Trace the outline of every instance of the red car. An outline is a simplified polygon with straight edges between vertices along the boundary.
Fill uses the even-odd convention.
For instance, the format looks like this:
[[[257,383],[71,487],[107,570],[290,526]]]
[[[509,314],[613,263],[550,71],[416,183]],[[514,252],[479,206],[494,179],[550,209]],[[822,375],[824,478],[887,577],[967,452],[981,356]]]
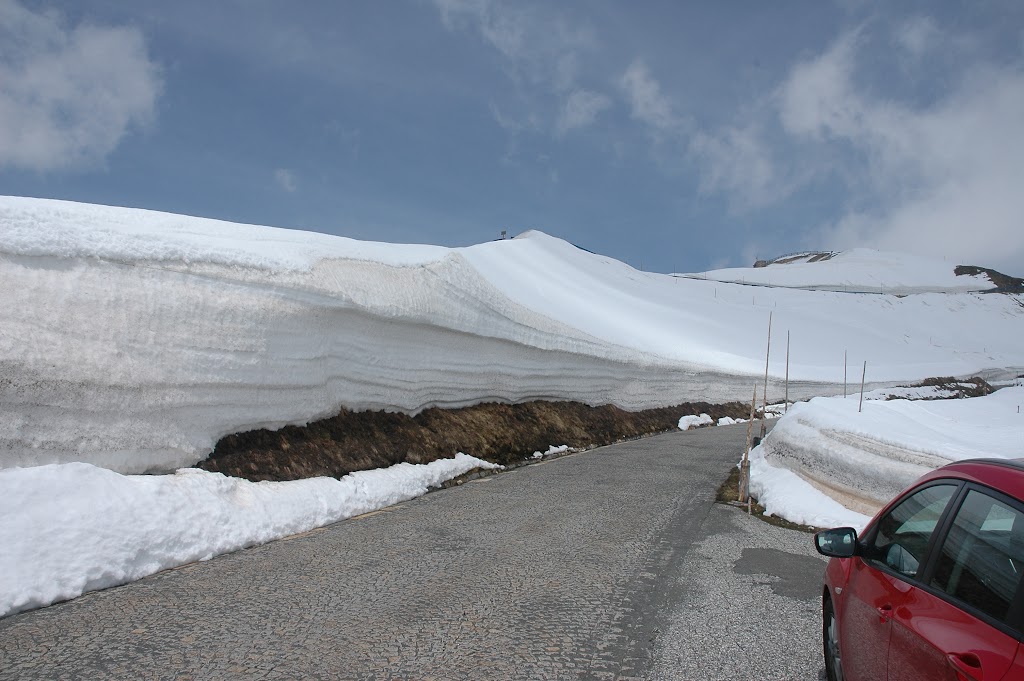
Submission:
[[[880,511],[859,536],[853,528],[836,528],[815,534],[817,551],[831,558],[825,572],[823,594],[823,640],[826,668],[830,681],[924,680],[1024,681],[1024,590],[1020,589],[1024,566],[1024,460],[978,459],[954,463],[926,474]]]

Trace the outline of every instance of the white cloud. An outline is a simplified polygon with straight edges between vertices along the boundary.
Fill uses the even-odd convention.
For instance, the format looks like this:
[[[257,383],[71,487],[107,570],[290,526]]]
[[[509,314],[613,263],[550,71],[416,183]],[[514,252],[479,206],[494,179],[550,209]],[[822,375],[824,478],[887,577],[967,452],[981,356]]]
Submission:
[[[524,16],[502,11],[493,10],[479,13],[480,30],[484,38],[496,49],[506,57],[512,60],[524,59],[529,57]]]
[[[468,16],[482,16],[491,4],[490,0],[434,0],[434,4],[439,10],[443,24],[450,30],[455,30],[461,27]]]
[[[855,51],[859,32],[850,32],[843,35],[823,54],[815,59],[798,64],[792,69],[788,79],[779,90],[779,115],[784,128],[792,134],[809,136],[819,140],[828,135],[847,135],[856,129],[861,112],[850,91]]]
[[[920,107],[871,94],[856,86],[853,77],[860,56],[854,39],[847,33],[819,58],[795,67],[781,91],[781,120],[791,135],[843,145],[866,159],[866,177],[852,179],[847,188],[864,195],[859,204],[871,203],[875,208],[852,211],[842,216],[824,232],[825,239],[840,247],[867,245],[985,262],[1020,263],[1024,260],[1024,234],[1020,216],[1024,214],[1024,194],[1019,187],[1024,174],[1024,69],[979,63],[965,70],[938,101]]]
[[[955,72],[943,71],[944,88],[927,101],[891,95],[900,84],[890,63],[906,66],[905,55],[926,50],[938,28],[928,20],[916,20],[899,31],[889,53],[879,53],[877,41],[869,47],[865,28],[844,32],[823,53],[795,64],[774,92],[760,118],[696,135],[690,150],[702,163],[702,189],[726,192],[739,204],[750,208],[789,197],[796,188],[807,187],[824,176],[838,183],[844,193],[836,199],[835,217],[809,234],[805,246],[839,248],[865,246],[939,256],[982,265],[1003,267],[1018,275],[1024,268],[1024,190],[1024,63],[987,63],[975,58]],[[871,90],[870,82],[886,82],[887,93]],[[927,68],[927,60],[917,60],[917,69]],[[910,79],[923,76],[920,70],[907,74]]]
[[[896,37],[897,42],[911,57],[920,58],[934,46],[942,36],[934,20],[929,17],[919,16],[905,22],[897,28]]]
[[[935,255],[950,255],[972,264],[1009,266],[1014,275],[1024,269],[1024,229],[1020,218],[1024,213],[1024,192],[1020,191],[1024,171],[1024,70],[992,66],[974,70],[940,105],[919,111],[885,102],[860,100],[864,122],[855,139],[857,146],[874,156],[873,171],[879,174],[874,186],[881,210],[849,212],[825,232],[825,238],[842,247],[869,244],[879,248],[904,250]],[[899,144],[885,146],[895,139]]]
[[[699,189],[703,192],[723,191],[732,193],[740,199],[739,204],[743,206],[765,205],[788,193],[790,189],[783,186],[770,152],[765,146],[760,131],[755,127],[750,126],[742,128],[727,128],[713,135],[698,131],[691,140],[690,153],[703,165]]]
[[[159,67],[149,58],[143,36],[138,30],[124,27],[102,27],[83,23],[69,28],[56,12],[33,12],[14,0],[0,0],[0,166],[42,171],[100,163],[131,129],[150,124],[161,88]]]
[[[677,128],[679,122],[668,99],[662,94],[660,84],[651,76],[645,63],[640,60],[635,60],[621,78],[619,83],[630,104],[632,117],[650,126],[657,131],[664,132]]]
[[[565,101],[557,122],[557,129],[560,134],[574,129],[587,127],[593,123],[600,112],[608,108],[611,104],[611,99],[602,94],[582,89],[577,89],[572,92]]]
[[[585,27],[573,26],[544,6],[528,6],[491,0],[434,0],[443,24],[451,31],[468,30],[477,32],[486,44],[501,55],[504,69],[514,86],[516,108],[522,112],[513,116],[505,105],[501,114],[494,117],[501,127],[511,132],[551,130],[560,135],[572,128],[590,124],[611,102],[605,95],[580,87],[580,53],[595,48],[594,34]],[[497,110],[492,102],[492,112]]]
[[[560,91],[568,90],[575,84],[578,67],[577,53],[581,50],[592,48],[595,42],[592,32],[586,28],[570,26],[562,17],[535,7],[492,0],[433,0],[441,15],[442,23],[451,31],[467,29],[476,30],[486,43],[504,57],[513,78],[546,85]]]
[[[294,193],[297,189],[297,181],[294,172],[288,169],[280,168],[275,170],[274,176],[275,180],[283,190],[289,193]]]

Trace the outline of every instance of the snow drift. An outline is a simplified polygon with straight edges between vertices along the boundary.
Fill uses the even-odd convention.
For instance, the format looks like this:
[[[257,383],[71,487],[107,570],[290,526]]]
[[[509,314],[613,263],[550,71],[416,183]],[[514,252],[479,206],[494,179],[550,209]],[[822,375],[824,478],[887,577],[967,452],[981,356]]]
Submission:
[[[785,330],[792,332],[791,398],[841,391],[844,349],[854,365],[869,360],[869,383],[882,384],[940,375],[1002,374],[1007,367],[1024,367],[1024,308],[1017,296],[968,293],[876,296],[751,287],[644,273],[540,233],[460,249],[370,243],[313,233],[236,224],[149,211],[0,196],[0,353],[0,467],[83,461],[125,473],[168,471],[201,460],[223,434],[302,423],[336,413],[339,407],[417,412],[429,406],[457,407],[488,401],[569,400],[637,409],[697,401],[747,400],[764,367],[764,339],[770,311],[775,317],[770,392],[781,399]]]

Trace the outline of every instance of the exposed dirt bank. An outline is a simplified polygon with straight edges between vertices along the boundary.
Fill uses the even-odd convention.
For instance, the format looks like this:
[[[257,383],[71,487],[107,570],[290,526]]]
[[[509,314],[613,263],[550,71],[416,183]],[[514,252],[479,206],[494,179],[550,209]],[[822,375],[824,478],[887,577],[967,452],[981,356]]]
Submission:
[[[551,446],[567,445],[574,449],[585,449],[677,429],[680,417],[706,413],[716,420],[725,416],[738,419],[749,417],[749,405],[736,402],[716,405],[700,402],[635,412],[626,411],[613,406],[592,407],[576,402],[535,401],[521,404],[488,403],[460,409],[427,409],[414,417],[401,413],[342,410],[339,415],[303,426],[288,426],[275,432],[263,429],[226,436],[219,441],[211,455],[195,467],[253,480],[291,480],[321,476],[341,477],[351,472],[389,466],[399,462],[426,463],[462,452],[504,465],[529,459],[535,451],[545,451]],[[950,392],[944,398],[988,395],[995,389],[980,378],[960,380],[950,377],[927,379],[917,386],[934,386]]]
[[[428,409],[413,417],[404,414],[379,411],[355,412],[344,410],[336,416],[301,427],[289,426],[277,431],[259,430],[227,436],[219,441],[210,457],[195,465],[200,468],[252,480],[290,480],[320,476],[340,477],[350,472],[388,466],[400,462],[425,463],[462,452],[503,465],[522,460],[553,445],[583,449],[673,430],[682,416],[705,413],[716,419],[723,417],[746,418],[750,407],[737,402],[718,405],[692,403],[631,413],[612,406],[591,407],[575,402],[537,401],[515,405],[490,403],[459,409]]]
[[[988,277],[995,287],[994,291],[1006,293],[1024,293],[1024,279],[1013,277],[991,269],[976,266],[958,265],[954,271],[955,275],[960,276],[966,275],[971,276],[982,274]]]

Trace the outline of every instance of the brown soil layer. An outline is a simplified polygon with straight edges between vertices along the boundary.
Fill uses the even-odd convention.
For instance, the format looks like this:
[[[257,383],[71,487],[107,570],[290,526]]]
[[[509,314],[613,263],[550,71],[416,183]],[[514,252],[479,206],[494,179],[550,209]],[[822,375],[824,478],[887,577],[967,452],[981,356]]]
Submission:
[[[995,392],[995,388],[979,377],[974,377],[962,380],[951,377],[934,377],[923,380],[918,386],[933,386],[953,392],[953,397],[923,398],[927,400],[936,399],[959,399],[985,396]],[[890,396],[888,399],[897,399]]]
[[[258,430],[226,436],[218,442],[210,457],[195,465],[199,468],[251,480],[291,480],[321,476],[340,477],[354,471],[383,467],[402,462],[425,463],[441,458],[450,458],[460,451],[502,465],[523,461],[537,451],[546,451],[550,445],[584,449],[676,429],[681,416],[706,413],[716,419],[726,416],[739,419],[749,416],[749,406],[738,402],[725,404],[689,403],[671,407],[631,412],[610,405],[594,407],[574,402],[535,401],[519,404],[488,403],[460,409],[428,409],[415,416],[379,411],[352,412],[345,409],[333,417],[303,426],[288,426],[276,431]]]

